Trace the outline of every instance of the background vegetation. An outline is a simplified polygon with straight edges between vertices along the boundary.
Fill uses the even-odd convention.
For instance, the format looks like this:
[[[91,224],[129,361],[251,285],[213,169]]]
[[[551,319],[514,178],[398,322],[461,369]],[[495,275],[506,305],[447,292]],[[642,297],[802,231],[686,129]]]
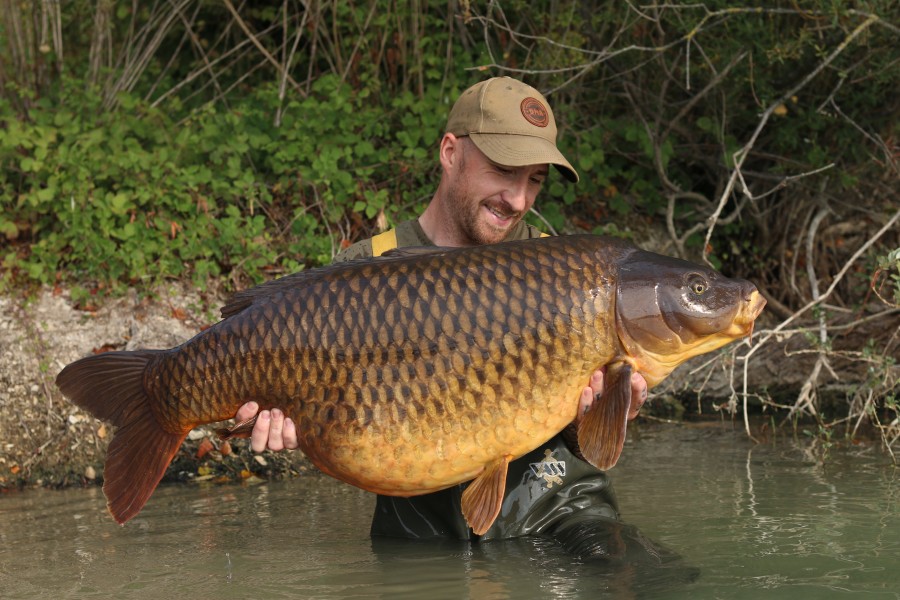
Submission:
[[[64,285],[78,303],[98,292],[149,289],[164,279],[223,280],[234,288],[328,261],[340,247],[420,212],[436,184],[435,152],[449,106],[461,90],[490,74],[516,75],[548,93],[561,127],[561,145],[583,176],[576,188],[553,179],[545,188],[536,218],[558,231],[593,230],[635,237],[639,243],[657,225],[668,250],[756,281],[769,299],[770,328],[731,354],[732,398],[722,409],[746,412],[748,401],[785,409],[791,417],[812,416],[825,440],[837,424],[873,425],[890,449],[900,438],[897,397],[900,334],[900,216],[898,151],[900,95],[900,5],[890,0],[772,2],[761,8],[721,1],[656,3],[563,1],[291,0],[256,2],[190,0],[29,2],[0,0],[0,266],[5,287]],[[746,388],[747,359],[773,348],[795,359],[804,376],[785,396],[775,381],[761,391]]]

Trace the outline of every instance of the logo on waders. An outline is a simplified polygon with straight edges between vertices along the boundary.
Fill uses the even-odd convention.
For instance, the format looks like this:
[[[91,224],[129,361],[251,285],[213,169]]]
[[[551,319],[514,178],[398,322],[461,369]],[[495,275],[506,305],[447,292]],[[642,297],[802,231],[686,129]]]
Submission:
[[[562,477],[566,475],[566,462],[554,459],[554,450],[546,449],[545,456],[540,462],[534,463],[530,463],[530,469],[538,479],[543,479],[547,489],[551,488],[555,485],[563,485]]]

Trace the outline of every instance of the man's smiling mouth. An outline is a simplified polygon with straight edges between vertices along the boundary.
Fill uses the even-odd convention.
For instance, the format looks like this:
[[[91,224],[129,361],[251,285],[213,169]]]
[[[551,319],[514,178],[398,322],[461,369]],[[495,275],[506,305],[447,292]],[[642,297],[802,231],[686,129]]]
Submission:
[[[507,222],[515,218],[517,213],[513,212],[506,212],[499,209],[495,207],[489,205],[485,205],[485,208],[498,220],[503,222]]]

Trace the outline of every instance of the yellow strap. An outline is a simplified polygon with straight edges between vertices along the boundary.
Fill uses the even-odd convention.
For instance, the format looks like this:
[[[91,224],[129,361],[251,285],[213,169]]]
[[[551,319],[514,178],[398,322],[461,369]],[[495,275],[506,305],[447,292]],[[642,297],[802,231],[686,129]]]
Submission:
[[[389,229],[371,238],[373,257],[378,257],[388,251],[397,247],[397,237],[395,229]]]

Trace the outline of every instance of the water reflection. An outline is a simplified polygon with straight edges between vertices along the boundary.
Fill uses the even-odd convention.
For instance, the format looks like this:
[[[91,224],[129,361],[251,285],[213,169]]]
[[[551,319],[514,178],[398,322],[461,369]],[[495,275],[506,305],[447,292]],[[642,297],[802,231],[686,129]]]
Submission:
[[[758,447],[717,427],[690,427],[643,433],[640,453],[628,453],[616,483],[623,504],[629,508],[626,519],[639,524],[644,531],[676,548],[702,569],[702,577],[686,597],[750,598],[766,589],[766,597],[838,597],[851,593],[866,593],[868,597],[900,598],[900,575],[893,566],[900,557],[900,528],[887,526],[896,522],[896,468],[871,448],[834,450],[827,461],[813,460],[802,445],[787,443]],[[660,519],[660,511],[645,510],[656,494],[668,494],[663,514],[679,515],[681,519]],[[660,458],[667,451],[678,457],[676,466]],[[682,489],[682,494],[672,495],[671,489]]]
[[[663,565],[624,563],[587,563],[572,558],[551,541],[532,537],[479,544],[373,539],[368,536],[373,496],[323,477],[251,486],[162,486],[141,514],[121,528],[105,512],[105,502],[99,490],[36,491],[0,496],[0,587],[3,598],[161,597],[238,598],[507,598],[511,597],[590,598],[605,594],[617,598],[667,597],[678,598],[836,597],[899,598],[900,529],[897,525],[896,469],[874,452],[834,453],[828,462],[811,461],[797,445],[754,446],[738,432],[688,427],[659,429],[635,428],[619,466],[613,472],[626,523],[616,535],[633,543],[642,535],[678,552],[685,560],[663,560]]]

